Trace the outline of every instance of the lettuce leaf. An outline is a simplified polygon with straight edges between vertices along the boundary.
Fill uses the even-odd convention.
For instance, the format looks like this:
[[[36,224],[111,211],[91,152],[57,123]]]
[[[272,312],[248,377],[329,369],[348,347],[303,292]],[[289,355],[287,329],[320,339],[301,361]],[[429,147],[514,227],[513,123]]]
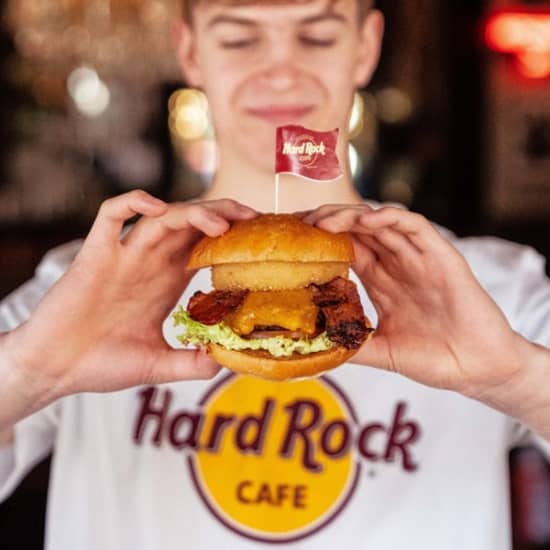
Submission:
[[[174,325],[184,327],[184,333],[176,338],[183,344],[202,345],[210,343],[215,343],[232,350],[266,350],[275,357],[287,357],[295,353],[306,354],[328,350],[334,347],[334,343],[329,340],[325,332],[312,339],[303,338],[295,340],[281,336],[257,339],[246,339],[241,337],[230,328],[222,322],[214,325],[205,325],[192,319],[187,311],[181,306],[172,314]]]

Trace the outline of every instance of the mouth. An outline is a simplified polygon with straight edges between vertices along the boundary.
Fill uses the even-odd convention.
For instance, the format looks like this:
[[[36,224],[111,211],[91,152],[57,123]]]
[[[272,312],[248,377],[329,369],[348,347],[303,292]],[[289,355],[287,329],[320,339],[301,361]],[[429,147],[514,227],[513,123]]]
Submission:
[[[314,110],[314,106],[275,106],[271,105],[267,106],[249,108],[246,110],[249,115],[275,125],[282,125],[301,122],[300,121]]]

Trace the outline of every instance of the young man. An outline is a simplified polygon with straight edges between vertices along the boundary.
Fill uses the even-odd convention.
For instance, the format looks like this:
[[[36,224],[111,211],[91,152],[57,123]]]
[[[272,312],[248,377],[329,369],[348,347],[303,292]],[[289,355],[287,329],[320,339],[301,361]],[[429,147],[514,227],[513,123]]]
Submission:
[[[0,498],[7,496],[31,465],[55,447],[50,486],[47,545],[54,549],[251,548],[282,544],[294,548],[393,548],[500,549],[510,547],[507,458],[509,447],[530,435],[524,424],[549,437],[548,352],[516,334],[488,296],[477,285],[467,265],[427,222],[414,214],[394,209],[371,210],[355,192],[348,173],[339,183],[319,184],[289,181],[281,185],[284,210],[307,210],[331,202],[305,218],[332,231],[353,230],[359,255],[355,269],[373,301],[367,313],[378,320],[377,335],[353,361],[399,372],[407,376],[355,365],[342,366],[323,378],[280,384],[222,374],[214,380],[153,385],[106,394],[90,393],[215,375],[217,368],[199,353],[168,350],[158,327],[184,289],[183,303],[196,288],[206,288],[208,275],[200,272],[188,287],[180,265],[200,233],[221,234],[232,220],[255,215],[250,209],[222,199],[229,196],[258,210],[272,210],[274,130],[277,125],[292,122],[319,129],[341,128],[341,165],[346,165],[345,131],[353,91],[367,81],[376,65],[383,28],[381,14],[354,0],[302,2],[196,2],[189,6],[188,19],[181,29],[179,55],[188,81],[208,93],[221,153],[220,169],[205,202],[170,206],[154,204],[140,193],[108,201],[72,267],[41,303],[29,322],[2,338],[3,404],[0,421],[7,444],[0,453]],[[550,344],[550,285],[543,275],[541,259],[530,250],[493,240],[458,240],[448,237],[463,253],[482,284],[501,307],[514,329],[532,341]],[[39,296],[57,279],[72,257],[75,246],[54,251],[37,272],[37,279],[7,300],[0,311],[3,327],[12,328],[26,319]],[[122,241],[118,239],[123,220],[136,211],[146,215]],[[166,323],[165,334],[171,341],[174,332]]]
[[[214,183],[205,198],[230,197],[263,211],[273,211],[273,163],[275,147],[275,127],[294,121],[308,128],[325,129],[340,128],[342,134],[338,151],[342,167],[348,167],[347,126],[355,89],[368,83],[378,61],[383,30],[383,17],[378,11],[368,9],[369,1],[326,1],[318,2],[188,2],[189,22],[181,27],[179,57],[188,83],[204,90],[208,97],[220,151],[220,164]],[[281,209],[290,211],[305,210],[329,203],[361,203],[361,198],[354,188],[348,171],[344,180],[337,185],[329,183],[314,186],[294,182],[281,185]]]

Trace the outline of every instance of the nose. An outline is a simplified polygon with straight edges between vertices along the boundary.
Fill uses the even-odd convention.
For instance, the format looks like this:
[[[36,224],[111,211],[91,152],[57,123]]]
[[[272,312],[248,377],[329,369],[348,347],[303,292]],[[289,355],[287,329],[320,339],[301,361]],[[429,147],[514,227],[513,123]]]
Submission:
[[[278,66],[273,66],[262,72],[261,79],[264,84],[268,86],[274,91],[279,92],[283,92],[289,89],[291,89],[296,81],[296,73],[295,69],[284,65],[276,65]]]
[[[268,86],[274,91],[279,92],[283,92],[293,87],[299,74],[299,64],[298,53],[292,45],[290,40],[273,40],[267,45],[263,61],[260,77],[263,83]]]

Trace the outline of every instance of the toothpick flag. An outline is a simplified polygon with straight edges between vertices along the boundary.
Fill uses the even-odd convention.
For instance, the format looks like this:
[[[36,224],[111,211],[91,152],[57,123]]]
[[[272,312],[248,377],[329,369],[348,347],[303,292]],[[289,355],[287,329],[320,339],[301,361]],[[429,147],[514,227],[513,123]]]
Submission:
[[[338,129],[326,132],[319,132],[296,125],[290,125],[277,128],[276,151],[276,164],[275,168],[276,178],[275,201],[275,211],[278,212],[279,180],[279,174],[284,173],[294,174],[315,181],[327,181],[336,179],[342,175],[336,151],[338,139]]]
[[[326,132],[318,132],[295,125],[291,125],[277,128],[276,173],[291,173],[315,180],[325,181],[338,178],[341,173],[336,151],[338,136],[338,129]]]

